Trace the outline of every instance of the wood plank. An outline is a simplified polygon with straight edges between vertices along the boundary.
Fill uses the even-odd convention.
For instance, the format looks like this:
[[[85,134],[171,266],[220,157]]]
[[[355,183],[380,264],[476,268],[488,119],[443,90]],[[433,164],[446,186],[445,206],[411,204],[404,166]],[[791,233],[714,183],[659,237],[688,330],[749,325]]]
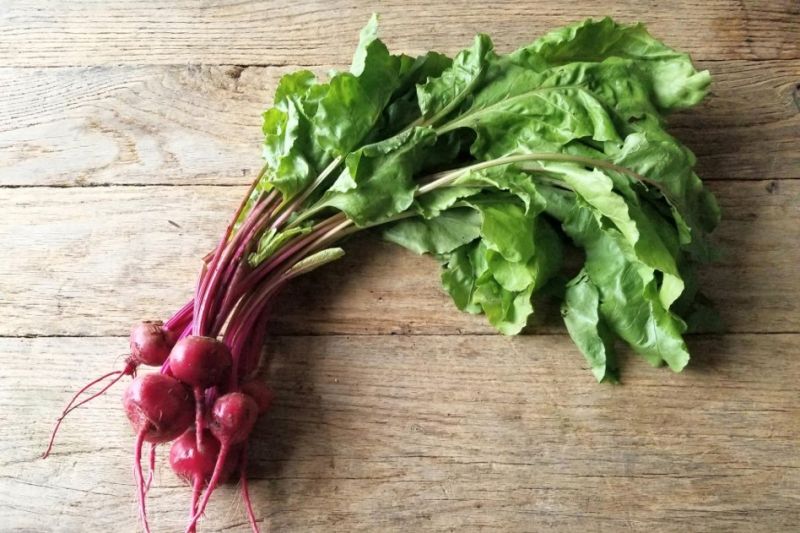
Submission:
[[[797,146],[800,135],[800,61],[770,61],[760,62],[740,61],[699,63],[700,68],[707,68],[713,76],[712,88],[705,101],[692,110],[677,113],[668,119],[669,130],[689,147],[698,157],[697,172],[706,179],[750,178],[755,179],[800,178],[800,151]]]
[[[164,67],[64,68],[48,69],[0,68],[0,88],[5,102],[0,108],[0,185],[181,184],[247,184],[260,169],[260,114],[270,100],[279,76],[300,67]],[[792,61],[726,61],[701,63],[716,77],[712,95],[699,108],[672,116],[673,131],[699,155],[698,171],[708,179],[800,177],[800,151],[795,148],[800,132],[800,114],[792,95],[800,75],[800,60]]]
[[[735,335],[692,339],[696,360],[682,375],[651,368],[639,360],[626,362],[624,386],[597,386],[570,341],[562,336],[299,337],[273,339],[269,380],[277,390],[276,408],[256,427],[252,447],[252,494],[265,531],[523,531],[556,529],[560,531],[790,531],[800,520],[800,411],[796,384],[800,378],[797,335]],[[14,531],[136,531],[137,526],[130,472],[132,436],[119,406],[120,389],[74,413],[64,426],[54,455],[45,462],[39,459],[52,422],[70,390],[109,367],[113,354],[125,350],[125,338],[0,339],[0,505],[4,526]],[[189,493],[161,462],[149,502],[154,531],[179,531],[185,519]],[[248,531],[236,488],[227,486],[214,499],[202,531]],[[53,517],[56,525],[43,525],[42,517]]]
[[[121,187],[0,189],[0,205],[7,206],[0,222],[0,238],[4,245],[4,264],[0,274],[0,335],[120,335],[136,320],[163,317],[178,307],[190,295],[201,256],[209,249],[244,192],[240,187]],[[440,288],[438,269],[434,261],[376,241],[376,237],[361,237],[347,243],[348,256],[338,264],[328,266],[291,286],[277,308],[275,330],[287,334],[466,333],[492,333],[484,318],[458,312]],[[703,286],[718,305],[731,332],[800,332],[800,285],[796,277],[800,231],[800,180],[778,180],[769,182],[713,182],[711,187],[718,195],[725,217],[717,236],[725,258],[703,271]],[[558,313],[552,306],[540,309],[532,332],[563,332]]]
[[[451,53],[467,44],[477,31],[491,34],[500,50],[510,50],[553,28],[592,16],[610,15],[621,20],[647,22],[652,32],[672,45],[691,52],[699,59],[800,59],[799,7],[795,0],[727,0],[659,2],[593,2],[585,0],[570,3],[569,8],[544,0],[484,2],[477,0],[432,3],[422,0],[370,2],[299,0],[293,2],[245,1],[203,2],[180,0],[167,3],[129,0],[112,2],[59,2],[55,0],[14,0],[6,2],[0,17],[0,66],[48,66],[114,64],[310,64],[342,63],[348,60],[357,40],[358,32],[374,10],[382,15],[382,33],[392,49],[415,52],[436,48]]]
[[[260,169],[261,113],[271,98],[277,80],[288,69],[221,67],[109,67],[105,68],[28,69],[24,68],[0,69],[0,82],[4,103],[0,108],[0,185],[73,185],[157,183],[197,183],[242,184],[251,182]]]

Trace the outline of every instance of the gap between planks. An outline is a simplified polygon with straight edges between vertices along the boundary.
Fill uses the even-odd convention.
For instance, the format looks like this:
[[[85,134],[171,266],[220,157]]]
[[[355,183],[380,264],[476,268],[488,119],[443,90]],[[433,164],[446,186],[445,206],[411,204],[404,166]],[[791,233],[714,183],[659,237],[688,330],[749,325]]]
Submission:
[[[313,62],[305,63],[301,62],[283,63],[251,63],[243,64],[218,62],[156,63],[143,62],[139,63],[108,64],[104,63],[93,64],[91,63],[30,65],[0,64],[0,69],[21,69],[30,70],[52,69],[121,68],[140,68],[153,67],[176,68],[200,68],[204,67],[219,68],[237,68],[241,69],[254,68],[261,68],[284,69],[288,68],[309,69],[321,69],[331,66],[326,62]],[[739,61],[751,63],[772,62],[790,62],[800,60],[800,55],[796,56],[772,58],[768,57],[740,58],[698,58],[703,63],[721,63]]]
[[[467,332],[463,333],[456,332],[428,333],[424,332],[382,333],[342,333],[312,332],[298,333],[288,332],[268,336],[269,339],[296,338],[315,338],[319,337],[338,338],[357,337],[361,339],[390,337],[397,338],[476,337],[506,337],[498,332],[490,331]],[[0,339],[110,339],[126,339],[129,335],[58,334],[24,334],[14,335],[0,334]],[[777,331],[744,331],[709,333],[694,333],[683,335],[688,339],[703,339],[719,337],[752,336],[775,336],[800,335],[800,331],[791,330]],[[533,331],[509,337],[569,337],[567,332],[539,332]]]
[[[155,182],[157,183],[91,183],[37,184],[0,184],[0,189],[71,189],[76,188],[80,189],[101,188],[142,188],[165,187],[210,187],[231,188],[244,187],[249,185],[253,182],[229,183],[216,183],[210,184],[192,183]],[[703,183],[729,183],[746,182],[795,181],[800,180],[800,175],[786,177],[736,178],[702,178]]]

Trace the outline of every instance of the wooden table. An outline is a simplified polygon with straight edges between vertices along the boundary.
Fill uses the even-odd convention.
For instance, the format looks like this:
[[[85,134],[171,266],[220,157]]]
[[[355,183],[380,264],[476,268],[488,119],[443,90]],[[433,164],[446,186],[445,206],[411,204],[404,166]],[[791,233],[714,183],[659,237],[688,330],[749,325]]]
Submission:
[[[691,54],[716,79],[711,95],[698,109],[672,117],[672,130],[699,155],[698,170],[719,197],[725,217],[716,237],[726,255],[703,273],[703,282],[727,320],[725,335],[690,337],[694,361],[681,375],[651,368],[632,357],[625,361],[623,386],[598,386],[559,322],[556,308],[542,309],[528,335],[508,339],[494,333],[481,318],[458,313],[441,291],[436,264],[368,237],[351,242],[346,260],[298,283],[284,298],[270,344],[270,380],[278,392],[277,407],[259,424],[252,454],[253,498],[266,531],[797,531],[800,523],[800,107],[800,5],[797,1],[709,0],[602,2],[379,2],[189,2],[6,0],[0,2],[0,348],[0,531],[75,532],[137,531],[131,470],[132,437],[116,391],[68,419],[51,459],[39,460],[50,428],[68,394],[89,378],[120,365],[129,325],[138,319],[164,317],[189,295],[202,253],[208,249],[259,166],[260,117],[281,74],[302,67],[320,71],[348,64],[358,30],[373,9],[382,13],[383,34],[392,49],[412,53],[435,48],[452,54],[479,30],[491,34],[502,51],[527,42],[547,29],[595,14],[647,22],[653,33]],[[188,509],[188,490],[162,464],[149,500],[154,531],[180,531]],[[235,486],[219,491],[201,531],[249,531]]]

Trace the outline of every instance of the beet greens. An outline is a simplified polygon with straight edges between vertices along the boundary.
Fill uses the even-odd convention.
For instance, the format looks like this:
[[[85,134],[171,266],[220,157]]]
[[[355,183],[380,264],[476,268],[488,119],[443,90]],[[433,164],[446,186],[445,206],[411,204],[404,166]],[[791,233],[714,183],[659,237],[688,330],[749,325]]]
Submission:
[[[488,36],[482,35],[452,59],[432,51],[419,57],[392,55],[378,37],[375,16],[362,31],[350,71],[333,73],[324,82],[305,69],[282,77],[272,107],[263,114],[265,164],[214,249],[204,260],[192,299],[165,322],[136,327],[131,338],[132,364],[103,378],[133,374],[137,363],[158,364],[170,390],[142,396],[143,378],[137,378],[126,395],[126,408],[137,430],[137,473],[143,524],[148,528],[144,508],[145,488],[138,457],[144,441],[155,445],[184,432],[171,451],[174,469],[193,486],[189,531],[193,531],[214,488],[239,464],[244,499],[252,527],[258,528],[247,490],[246,445],[256,417],[271,405],[272,393],[256,380],[273,297],[292,279],[342,257],[341,240],[359,231],[377,227],[386,239],[416,252],[434,255],[442,265],[442,284],[460,310],[484,314],[502,334],[519,334],[533,312],[532,297],[541,291],[561,296],[564,324],[598,381],[617,381],[619,373],[613,342],[620,337],[651,364],[679,371],[690,361],[683,334],[708,315],[694,279],[695,266],[715,257],[708,236],[720,218],[715,199],[694,172],[695,155],[664,130],[667,113],[697,104],[707,94],[709,73],[695,70],[688,55],[674,51],[649,35],[642,25],[624,26],[607,19],[580,23],[557,30],[507,55],[497,54]],[[565,278],[562,257],[566,246],[583,250],[584,263],[572,279]],[[163,427],[150,414],[164,398],[172,402],[174,423]],[[78,405],[70,403],[61,418]]]

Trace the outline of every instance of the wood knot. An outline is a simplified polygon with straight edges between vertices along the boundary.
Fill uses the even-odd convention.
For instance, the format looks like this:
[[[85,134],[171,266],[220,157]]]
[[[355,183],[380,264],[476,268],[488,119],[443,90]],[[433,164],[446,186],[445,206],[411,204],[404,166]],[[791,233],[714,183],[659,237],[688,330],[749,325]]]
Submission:
[[[233,65],[228,69],[226,73],[230,78],[234,80],[238,80],[241,76],[242,72],[244,71],[246,67],[241,65]]]

